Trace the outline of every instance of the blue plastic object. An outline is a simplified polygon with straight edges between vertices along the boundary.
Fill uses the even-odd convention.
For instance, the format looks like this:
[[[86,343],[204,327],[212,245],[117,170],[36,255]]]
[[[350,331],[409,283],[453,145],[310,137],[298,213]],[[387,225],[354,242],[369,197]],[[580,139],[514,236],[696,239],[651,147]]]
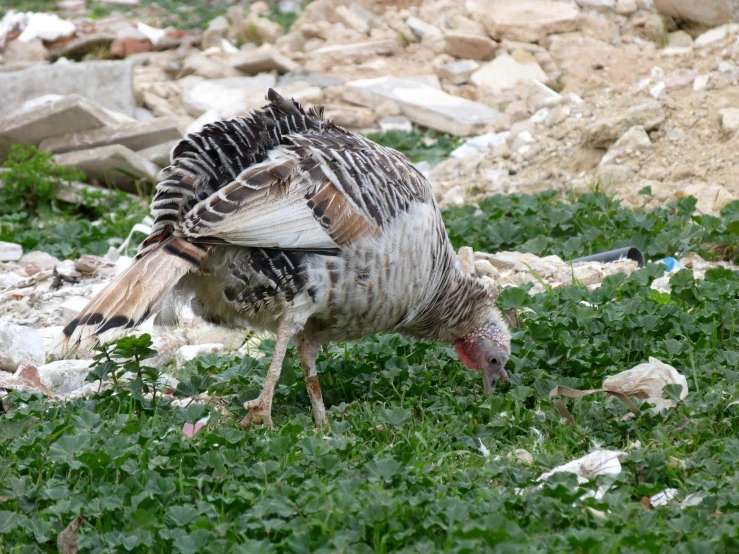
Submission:
[[[667,266],[667,272],[672,271],[678,269],[688,269],[676,259],[672,257],[668,257],[660,260],[659,261]]]

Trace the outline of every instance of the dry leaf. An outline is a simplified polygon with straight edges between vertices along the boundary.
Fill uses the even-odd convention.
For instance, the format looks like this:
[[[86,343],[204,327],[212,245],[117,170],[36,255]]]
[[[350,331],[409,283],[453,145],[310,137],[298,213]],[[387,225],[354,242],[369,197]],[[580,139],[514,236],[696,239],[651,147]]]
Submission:
[[[77,516],[72,521],[57,537],[57,547],[60,554],[77,554],[79,550],[79,527],[85,521],[81,516]]]

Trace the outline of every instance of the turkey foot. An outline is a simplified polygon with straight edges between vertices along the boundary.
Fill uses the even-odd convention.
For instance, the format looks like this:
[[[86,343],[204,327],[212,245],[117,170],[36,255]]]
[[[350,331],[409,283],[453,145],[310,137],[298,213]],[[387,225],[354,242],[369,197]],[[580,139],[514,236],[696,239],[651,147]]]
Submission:
[[[328,423],[316,368],[316,358],[319,346],[317,341],[311,337],[308,333],[304,332],[297,337],[297,345],[306,384],[306,388],[312,405],[314,419],[316,427]]]
[[[246,429],[253,425],[266,425],[271,429],[273,429],[273,424],[271,414],[271,402],[264,401],[261,396],[253,400],[246,402],[243,406],[250,411],[245,418],[241,421],[242,428]]]
[[[266,376],[263,390],[259,397],[244,404],[245,409],[250,411],[241,423],[242,427],[248,428],[253,424],[265,424],[273,428],[271,413],[272,400],[276,384],[279,379],[282,365],[290,338],[294,332],[294,325],[289,316],[283,316],[279,324],[272,360]]]

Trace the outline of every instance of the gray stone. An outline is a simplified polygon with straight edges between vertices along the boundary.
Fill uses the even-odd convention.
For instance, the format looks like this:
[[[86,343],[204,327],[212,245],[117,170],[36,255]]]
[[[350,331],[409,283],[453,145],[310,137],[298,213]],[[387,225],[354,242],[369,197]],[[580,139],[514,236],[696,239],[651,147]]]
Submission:
[[[164,117],[145,121],[137,121],[121,125],[112,129],[107,127],[85,131],[70,133],[47,139],[40,143],[40,149],[55,153],[59,153],[92,148],[114,144],[119,144],[136,151],[140,150],[182,138],[184,133],[177,119],[170,117]]]
[[[49,53],[45,47],[41,39],[36,39],[26,42],[22,42],[18,40],[13,40],[6,45],[3,54],[3,60],[5,64],[26,63],[33,63],[47,60]]]
[[[9,146],[14,143],[32,144],[37,145],[46,138],[56,136],[63,132],[79,132],[104,127],[114,127],[121,123],[120,118],[77,94],[64,97],[51,96],[45,102],[31,102],[23,111],[0,120],[0,160],[5,159]]]
[[[371,13],[354,4],[350,7],[341,5],[336,7],[335,12],[338,19],[346,26],[362,34],[366,35],[370,32],[370,27],[374,17]]]
[[[609,11],[614,11],[616,7],[616,0],[574,0],[581,8],[590,10],[606,12]]]
[[[636,173],[630,168],[626,166],[614,165],[605,165],[599,167],[599,175],[600,183],[605,186],[622,184],[630,180]]]
[[[471,82],[480,87],[484,87],[493,93],[497,94],[506,89],[513,88],[520,82],[532,79],[540,81],[548,81],[548,76],[537,63],[519,63],[514,58],[507,54],[502,54],[492,61],[484,65],[478,70],[472,74],[470,78]]]
[[[347,56],[361,56],[390,55],[398,49],[398,44],[393,40],[380,40],[376,41],[372,41],[349,44],[332,45],[319,48],[310,53],[313,55],[324,56],[331,56],[339,58]]]
[[[298,68],[279,77],[277,81],[277,86],[282,87],[296,83],[305,83],[311,86],[315,86],[323,88],[332,86],[336,86],[344,84],[344,80],[311,71],[302,68]]]
[[[528,42],[536,42],[547,35],[573,32],[578,29],[579,8],[573,3],[550,0],[467,0],[466,5],[469,12],[478,14],[489,35],[496,40],[508,39],[513,41]]]
[[[275,71],[279,73],[286,73],[294,70],[298,68],[298,64],[273,49],[259,49],[261,50],[244,51],[229,57],[228,62],[230,66],[245,73],[253,75],[264,72]]]
[[[488,37],[461,32],[450,32],[445,35],[446,52],[455,57],[464,59],[487,60],[491,58],[497,48],[497,44]]]
[[[39,366],[38,371],[41,382],[49,388],[53,393],[58,394],[65,395],[82,388],[86,384],[85,380],[91,369],[92,360],[62,360]]]
[[[176,140],[156,145],[139,151],[136,153],[145,158],[151,162],[161,167],[165,167],[169,165],[171,161],[171,151],[180,141]]]
[[[9,73],[0,73],[0,119],[10,115],[28,100],[50,94],[65,95],[78,94],[92,100],[103,107],[133,117],[136,105],[133,88],[133,64],[126,61],[92,61],[92,62],[45,65],[36,65],[23,70]]]
[[[110,145],[86,150],[82,150],[56,155],[56,160],[60,165],[74,167],[84,173],[88,178],[113,185],[127,192],[137,193],[136,182],[142,180],[154,183],[158,182],[159,167],[126,147],[119,145]]]
[[[264,74],[252,77],[237,77],[192,83],[188,83],[183,90],[183,104],[191,115],[197,117],[210,110],[215,110],[220,113],[226,113],[246,109],[251,95],[257,94],[264,95],[267,89],[275,86],[275,77],[270,74]]]
[[[43,340],[39,333],[32,328],[8,323],[0,323],[0,370],[14,372],[20,364],[27,363],[39,366],[45,362],[45,356]]]
[[[473,60],[460,60],[462,61],[455,62],[441,66],[437,71],[437,73],[440,78],[449,80],[452,84],[463,84],[469,81],[471,74],[479,68],[480,64]]]
[[[594,148],[605,148],[615,141],[630,128],[634,126],[642,126],[647,132],[656,129],[664,122],[666,115],[661,105],[657,102],[648,102],[631,108],[623,114],[617,116],[596,121],[585,128],[582,136],[584,144]]]
[[[452,134],[467,136],[477,134],[487,125],[495,121],[501,115],[498,111],[483,104],[448,94],[433,87],[411,80],[392,77],[378,78],[353,81],[346,84],[349,88],[344,97],[354,103],[370,107],[374,107],[387,100],[393,100],[398,104],[403,114],[416,124]]]
[[[13,243],[0,241],[0,262],[12,261],[16,261],[20,260],[23,255],[23,249],[21,245]]]
[[[424,37],[441,38],[443,35],[442,31],[437,27],[413,16],[407,19],[406,23],[408,26],[419,39],[423,39]]]

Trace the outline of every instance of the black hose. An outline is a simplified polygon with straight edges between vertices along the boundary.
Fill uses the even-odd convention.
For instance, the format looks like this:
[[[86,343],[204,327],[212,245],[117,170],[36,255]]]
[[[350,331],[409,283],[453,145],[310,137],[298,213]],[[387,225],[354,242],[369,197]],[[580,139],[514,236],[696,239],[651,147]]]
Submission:
[[[642,253],[637,247],[630,246],[622,248],[572,260],[573,263],[578,262],[587,262],[589,261],[607,263],[617,261],[626,258],[637,262],[637,263],[640,268],[644,267],[645,263],[644,257]]]

